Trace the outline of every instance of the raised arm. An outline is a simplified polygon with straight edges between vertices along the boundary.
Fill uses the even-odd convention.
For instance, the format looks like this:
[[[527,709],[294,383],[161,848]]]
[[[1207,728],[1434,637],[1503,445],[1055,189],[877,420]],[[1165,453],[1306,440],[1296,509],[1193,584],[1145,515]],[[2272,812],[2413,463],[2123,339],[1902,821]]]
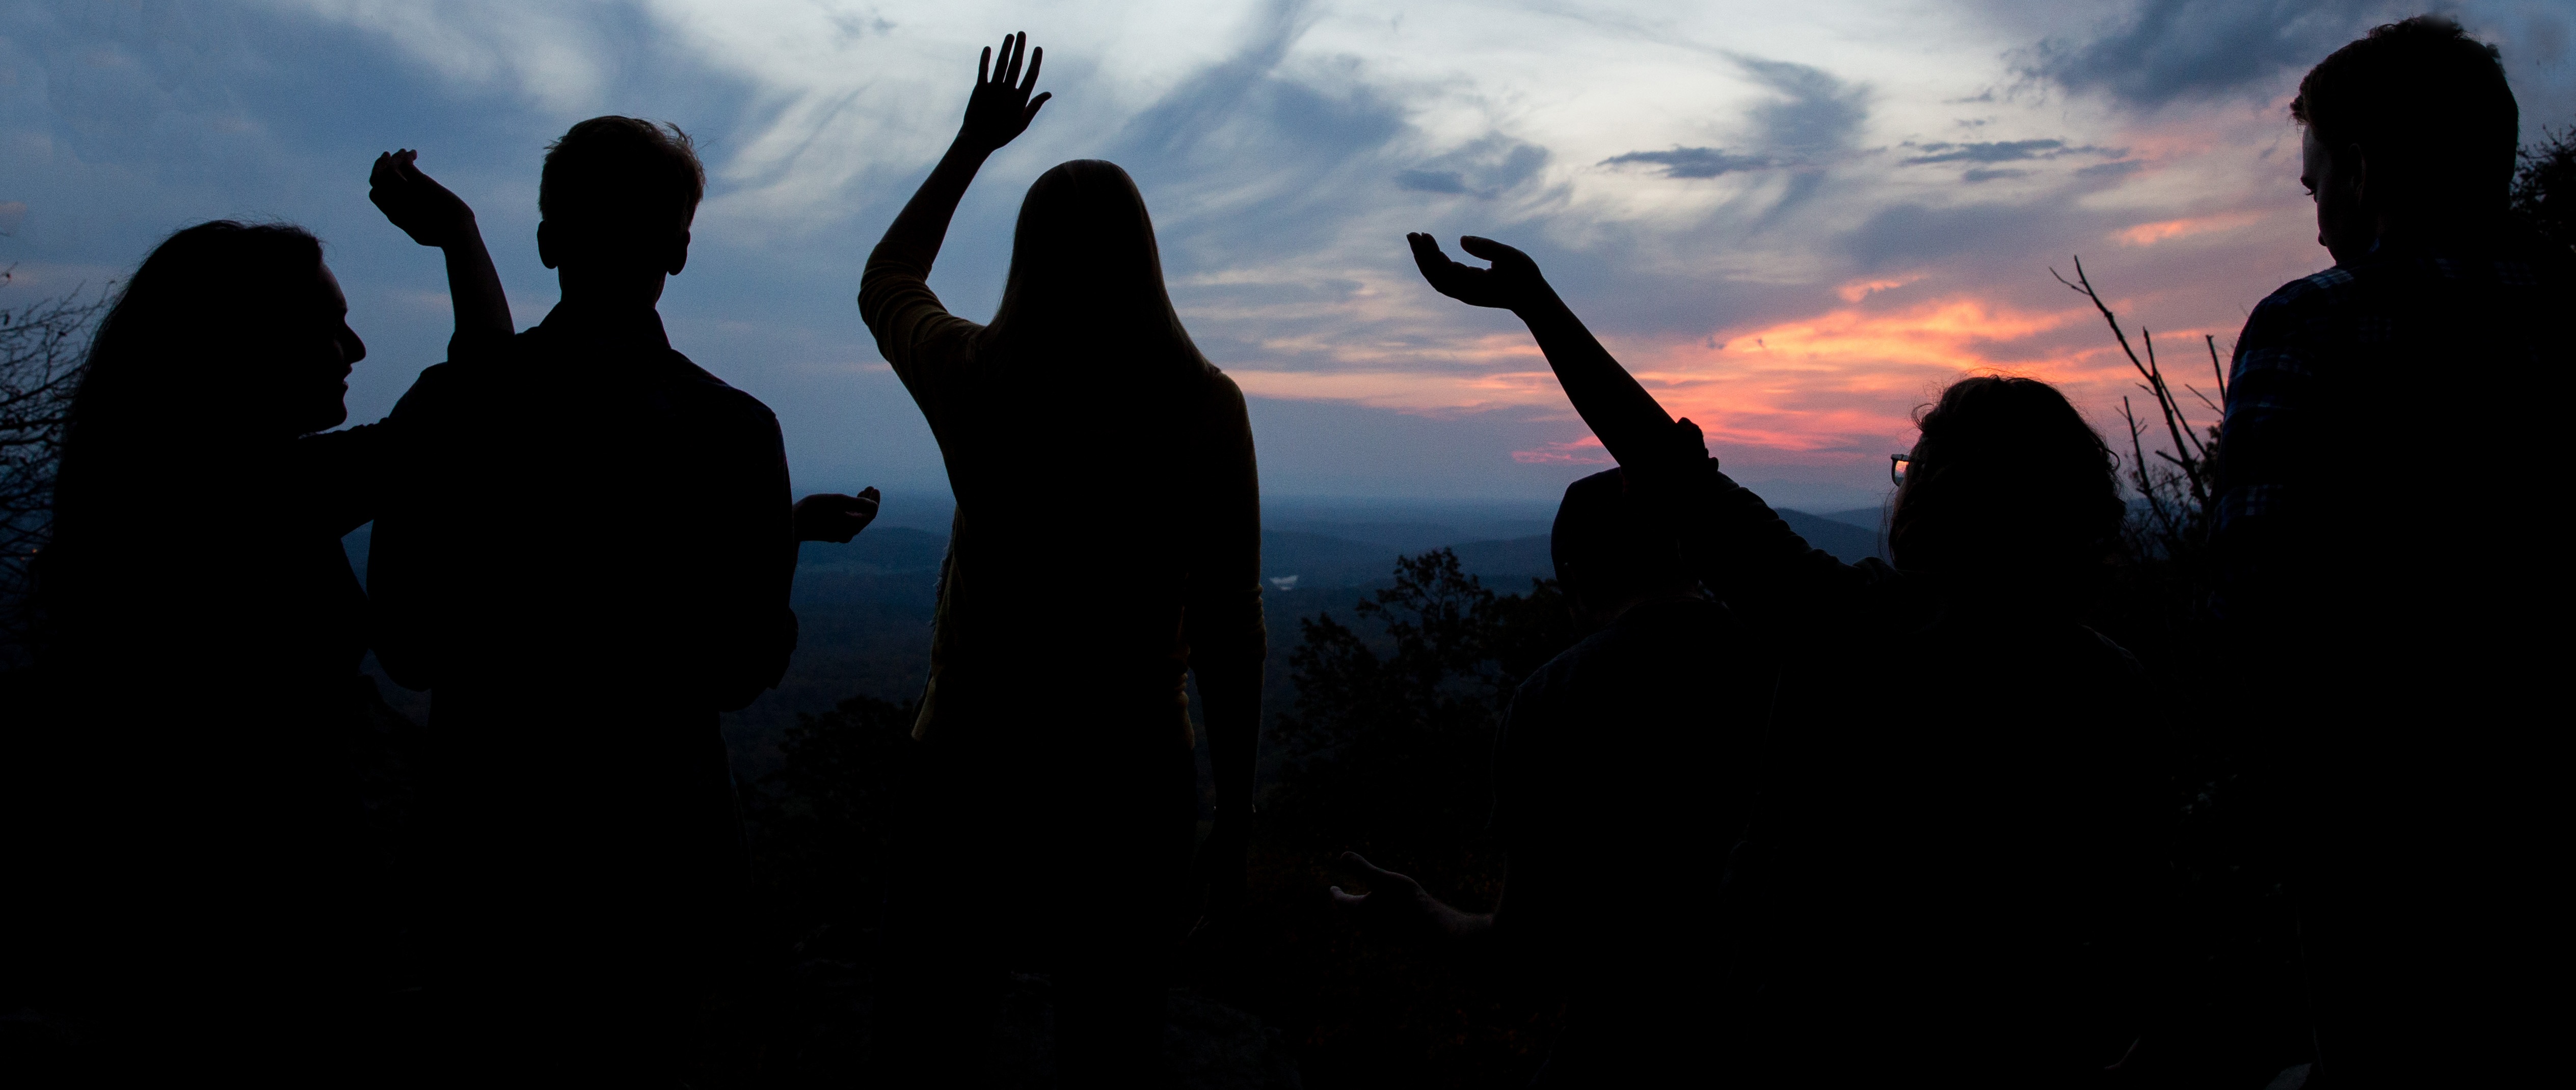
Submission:
[[[1460,240],[1467,253],[1491,261],[1491,268],[1478,269],[1449,259],[1430,235],[1417,233],[1407,236],[1421,273],[1437,291],[1471,305],[1510,309],[1526,322],[1577,412],[1636,485],[1661,498],[1687,556],[1703,581],[1737,607],[1787,614],[1828,594],[1876,578],[1809,546],[1757,496],[1716,472],[1698,428],[1686,419],[1678,422],[1606,351],[1546,281],[1533,260],[1513,247],[1471,235]]]
[[[371,173],[369,198],[395,224],[421,245],[437,247],[444,252],[455,319],[451,356],[461,346],[496,344],[516,332],[506,297],[470,206],[416,167],[417,151],[408,149],[380,155]]]
[[[979,60],[979,74],[957,137],[922,185],[893,222],[869,259],[869,266],[893,263],[926,275],[935,260],[956,207],[985,159],[1025,130],[1052,93],[1031,94],[1042,63],[1043,49],[1028,51],[1024,32],[1005,36],[999,57],[988,47]],[[1027,61],[1025,75],[1022,70],[1023,53]]]
[[[1406,236],[1421,272],[1437,291],[1471,305],[1512,310],[1529,328],[1578,413],[1622,467],[1638,468],[1671,456],[1674,451],[1674,419],[1612,356],[1544,279],[1534,261],[1516,248],[1473,235],[1460,239],[1468,254],[1491,261],[1491,268],[1479,269],[1449,259],[1430,234],[1414,233]]]

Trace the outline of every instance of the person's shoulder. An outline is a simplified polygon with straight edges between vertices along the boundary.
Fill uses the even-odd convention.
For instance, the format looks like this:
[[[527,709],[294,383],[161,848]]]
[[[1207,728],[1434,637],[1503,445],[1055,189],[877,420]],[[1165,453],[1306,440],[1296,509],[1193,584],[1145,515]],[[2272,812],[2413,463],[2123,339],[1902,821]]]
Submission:
[[[2254,315],[2257,321],[2267,313],[2295,313],[2334,308],[2344,303],[2364,272],[2350,268],[2337,266],[2283,284],[2257,304]]]
[[[1200,360],[1207,403],[1211,411],[1231,415],[1239,415],[1248,412],[1246,398],[1237,382],[1214,364]]]
[[[470,347],[451,345],[450,359],[424,368],[398,403],[394,414],[402,416],[450,412],[469,405],[491,403],[484,390],[509,383],[520,362],[539,349],[542,336],[536,327],[501,338]]]
[[[744,422],[761,422],[776,427],[775,413],[754,395],[730,385],[674,349],[667,358],[675,388],[704,407]]]

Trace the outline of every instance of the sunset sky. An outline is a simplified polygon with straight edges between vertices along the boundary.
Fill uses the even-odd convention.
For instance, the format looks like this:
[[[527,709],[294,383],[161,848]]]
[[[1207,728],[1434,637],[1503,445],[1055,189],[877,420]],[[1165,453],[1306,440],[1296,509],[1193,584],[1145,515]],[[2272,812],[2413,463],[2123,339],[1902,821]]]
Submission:
[[[11,298],[61,292],[119,277],[171,229],[219,216],[289,219],[322,234],[372,353],[352,383],[353,420],[375,419],[443,349],[447,320],[440,261],[381,220],[364,197],[374,154],[401,146],[476,207],[523,327],[541,320],[555,293],[533,245],[542,146],[577,119],[615,112],[678,122],[698,139],[712,179],[690,263],[662,303],[675,346],[778,411],[799,489],[938,489],[941,469],[928,431],[875,351],[851,302],[863,256],[955,130],[979,48],[1016,29],[1046,49],[1044,114],[978,178],[932,282],[955,311],[982,320],[998,299],[1017,200],[1038,172],[1065,158],[1110,158],[1134,173],[1154,214],[1176,303],[1201,348],[1250,393],[1266,492],[1279,496],[1540,499],[1604,461],[1515,320],[1438,298],[1412,272],[1403,233],[1485,234],[1528,249],[1598,334],[1673,408],[1700,421],[1729,470],[1795,507],[1875,503],[1914,408],[1954,376],[1994,367],[2058,381],[2115,436],[2128,370],[2090,307],[2049,277],[2077,256],[2130,323],[2150,328],[2175,369],[2208,390],[2204,333],[2225,347],[2257,299],[2324,264],[2284,110],[2300,73],[2339,44],[2418,5],[2250,0],[2083,4],[1988,0],[1681,4],[1664,2],[1046,3],[691,0],[621,3],[332,0],[191,4],[65,1],[0,7],[0,264],[15,263]],[[2443,7],[2503,50],[2530,139],[2576,122],[2575,18],[2564,1],[2501,0]],[[1060,470],[1074,480],[1117,473],[1069,450]]]

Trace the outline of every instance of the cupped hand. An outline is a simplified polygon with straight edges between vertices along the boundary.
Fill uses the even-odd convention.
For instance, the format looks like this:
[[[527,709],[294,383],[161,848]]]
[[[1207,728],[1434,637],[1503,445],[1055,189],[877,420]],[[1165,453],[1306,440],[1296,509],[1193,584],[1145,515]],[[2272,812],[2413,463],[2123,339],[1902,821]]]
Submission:
[[[1031,95],[1042,64],[1044,49],[1028,50],[1025,32],[1005,36],[998,59],[993,49],[987,48],[979,60],[978,82],[970,98],[958,139],[986,153],[1000,148],[1025,131],[1051,93]],[[1024,54],[1027,62],[1023,79],[1022,64]]]
[[[1357,894],[1348,892],[1337,884],[1328,890],[1335,906],[1367,926],[1398,931],[1418,931],[1430,927],[1436,918],[1434,901],[1419,883],[1408,876],[1379,868],[1355,852],[1345,852],[1338,857],[1339,865],[1365,881],[1371,888],[1370,892]]]
[[[1462,236],[1460,245],[1468,254],[1490,261],[1491,268],[1477,268],[1450,259],[1428,233],[1411,233],[1406,236],[1423,277],[1441,294],[1475,306],[1514,309],[1546,301],[1553,293],[1533,260],[1516,248],[1478,236]]]
[[[881,498],[878,488],[868,487],[857,495],[821,494],[810,495],[798,501],[793,507],[793,520],[796,540],[847,543],[868,526],[878,514]]]
[[[417,150],[407,149],[380,155],[371,172],[369,198],[393,224],[405,231],[416,243],[426,246],[445,247],[468,239],[477,231],[475,215],[465,202],[416,167]]]

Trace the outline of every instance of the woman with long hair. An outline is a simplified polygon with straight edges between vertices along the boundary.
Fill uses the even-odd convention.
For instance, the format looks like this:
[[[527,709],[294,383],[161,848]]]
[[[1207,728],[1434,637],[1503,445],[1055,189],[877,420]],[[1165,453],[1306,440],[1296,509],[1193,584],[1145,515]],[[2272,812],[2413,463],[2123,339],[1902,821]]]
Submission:
[[[1240,885],[1264,647],[1258,588],[1259,508],[1253,445],[1241,392],[1197,351],[1167,296],[1151,223],[1136,186],[1117,165],[1084,159],[1055,166],[1032,184],[1019,215],[1004,298],[987,326],[951,315],[924,283],[956,206],[983,160],[1023,131],[1049,96],[1030,94],[1043,56],[1015,34],[986,59],[957,139],[869,257],[859,301],[865,321],[936,435],[958,504],[940,586],[929,678],[913,733],[930,768],[888,929],[903,990],[925,999],[893,1014],[903,1025],[878,1031],[892,1067],[918,1080],[978,1049],[1005,957],[1020,945],[1055,973],[1059,1071],[1071,1084],[1148,1085],[1159,1050],[1165,955],[1187,918],[1183,892],[1198,805],[1186,674],[1197,678],[1216,781],[1216,826],[1205,852],[1220,895]]]
[[[2060,391],[2035,379],[1981,375],[1957,381],[1921,412],[1888,517],[1889,559],[1847,564],[1806,544],[1758,496],[1721,475],[1690,421],[1675,422],[1591,335],[1523,252],[1482,238],[1463,240],[1491,269],[1460,265],[1420,233],[1409,238],[1422,273],[1438,291],[1473,305],[1510,308],[1530,327],[1578,412],[1620,464],[1631,488],[1659,507],[1700,579],[1777,648],[1783,666],[1773,693],[1770,731],[1750,826],[1711,832],[1735,843],[1714,910],[1726,962],[1714,982],[1706,1056],[1749,1086],[1893,1084],[1969,1078],[1993,1085],[2083,1085],[2133,1056],[2151,1001],[2159,825],[2168,812],[2142,712],[2151,697],[2134,658],[2081,623],[2084,605],[2114,551],[2124,516],[2114,456]]]
[[[383,844],[370,842],[359,765],[377,699],[359,668],[367,649],[366,600],[339,539],[372,517],[372,481],[388,440],[375,425],[330,432],[345,420],[346,377],[366,354],[318,239],[297,226],[217,220],[182,229],[157,246],[125,284],[94,337],[68,422],[49,545],[36,562],[49,711],[18,737],[17,839],[36,865],[16,904],[36,917],[11,942],[32,947],[29,979],[116,1062],[159,1073],[228,1071],[296,1081],[348,1077],[317,1066],[348,1040],[326,1024],[384,972]],[[414,240],[447,250],[458,352],[510,334],[508,309],[470,208],[417,169],[407,151],[379,157],[371,197]]]

